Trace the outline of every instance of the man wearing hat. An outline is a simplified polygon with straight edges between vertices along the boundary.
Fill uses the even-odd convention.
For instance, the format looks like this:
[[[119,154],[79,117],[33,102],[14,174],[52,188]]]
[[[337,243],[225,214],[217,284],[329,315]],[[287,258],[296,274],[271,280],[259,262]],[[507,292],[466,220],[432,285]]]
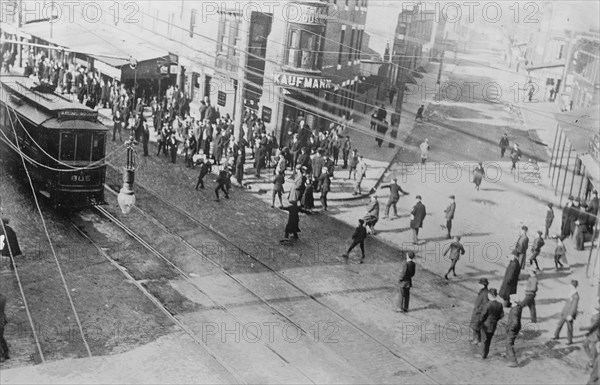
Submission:
[[[574,198],[571,194],[568,198],[568,201],[562,211],[561,231],[561,235],[564,237],[568,237],[570,234],[570,224],[569,220],[571,216],[571,212],[572,208],[574,205]]]
[[[361,195],[361,184],[363,180],[366,176],[367,168],[367,164],[365,163],[363,155],[362,154],[358,156],[358,163],[356,167],[356,172],[357,178],[355,188],[353,195]]]
[[[397,183],[397,178],[393,178],[391,183],[386,185],[381,186],[381,188],[390,188],[390,194],[385,210],[384,219],[387,219],[389,216],[390,207],[393,207],[394,214],[396,217],[398,216],[397,211],[397,203],[399,199],[401,193],[406,196],[408,193],[402,190],[402,189]]]
[[[596,304],[592,308],[592,314],[590,324],[589,326],[580,327],[580,330],[586,331],[586,339],[583,344],[583,347],[585,351],[591,359],[589,366],[591,367],[598,356],[596,345],[600,339],[600,303],[596,302]]]
[[[406,254],[407,259],[402,268],[399,280],[399,285],[400,293],[396,307],[393,311],[407,313],[408,312],[410,295],[410,289],[412,286],[412,277],[414,277],[416,270],[416,265],[413,260],[415,256],[414,252],[410,251]]]
[[[483,359],[486,359],[489,353],[490,345],[499,321],[504,316],[503,305],[497,301],[497,289],[491,288],[488,294],[488,302],[484,305],[481,318],[482,332],[483,330],[485,338],[482,350],[482,354],[477,356]]]
[[[471,319],[470,326],[473,331],[473,337],[472,344],[477,344],[481,343],[481,318],[484,306],[489,301],[488,296],[489,291],[488,286],[489,282],[486,278],[482,278],[479,280],[479,284],[483,285],[478,294],[475,303]]]
[[[2,218],[0,226],[0,247],[1,255],[5,257],[10,257],[14,258],[21,255],[21,252],[16,234],[9,224],[9,218]],[[9,263],[10,268],[14,270],[12,259]]]
[[[500,150],[501,154],[501,158],[503,158],[506,151],[509,146],[509,140],[507,134],[505,133],[501,139],[499,143]]]
[[[570,286],[570,291],[562,311],[561,316],[554,334],[553,340],[558,340],[562,328],[565,323],[567,324],[567,344],[569,345],[573,343],[573,323],[576,317],[578,309],[579,295],[577,290],[578,284],[578,280],[572,280]]]
[[[347,260],[351,251],[358,245],[361,251],[361,258],[358,263],[362,264],[365,258],[364,245],[364,241],[367,236],[367,231],[364,225],[364,220],[359,218],[359,223],[354,232],[352,236],[352,243],[345,254],[342,255],[343,258]]]
[[[529,276],[525,291],[525,298],[521,301],[522,307],[528,306],[532,323],[537,323],[537,319],[535,299],[537,293],[538,287],[537,271],[533,269],[528,269]]]
[[[544,240],[542,238],[542,231],[537,231],[538,236],[534,239],[532,244],[531,253],[529,260],[529,264],[532,265],[534,262],[537,270],[540,270],[539,265],[537,261],[537,257],[538,257],[540,253],[542,248],[545,244]]]
[[[517,290],[519,274],[520,274],[520,266],[518,256],[513,254],[505,272],[502,284],[499,291],[499,295],[504,301],[505,307],[510,307],[510,303],[509,299],[511,294],[516,294]]]
[[[426,214],[426,207],[422,204],[420,195],[417,195],[416,198],[417,201],[411,212],[411,216],[410,227],[413,233],[413,244],[418,244],[418,233],[420,228],[422,228],[423,222],[425,218]]]
[[[529,239],[527,235],[528,227],[526,226],[522,226],[519,232],[519,237],[516,244],[515,248],[513,252],[519,259],[520,269],[524,269],[525,264],[526,260],[526,254],[528,247],[529,243]]]
[[[547,207],[545,222],[545,233],[544,235],[545,239],[549,239],[549,230],[553,222],[554,218],[553,204],[548,202]]]
[[[448,246],[442,255],[446,256],[446,254],[450,253],[449,257],[451,262],[450,268],[444,277],[448,281],[448,275],[451,271],[455,277],[457,276],[455,272],[455,268],[456,264],[460,257],[460,256],[465,254],[465,250],[463,246],[460,242],[461,236],[455,236],[455,241]]]
[[[455,200],[455,196],[450,194],[449,199],[450,197],[450,202],[446,209],[444,210],[446,222],[445,226],[447,230],[447,238],[451,240],[451,235],[452,221],[454,217],[456,206]]]
[[[510,362],[509,367],[518,367],[518,363],[514,347],[514,343],[516,339],[521,328],[521,319],[523,306],[519,301],[519,299],[516,294],[510,297],[512,306],[509,314],[507,326],[507,340],[506,351],[507,349],[506,357]]]

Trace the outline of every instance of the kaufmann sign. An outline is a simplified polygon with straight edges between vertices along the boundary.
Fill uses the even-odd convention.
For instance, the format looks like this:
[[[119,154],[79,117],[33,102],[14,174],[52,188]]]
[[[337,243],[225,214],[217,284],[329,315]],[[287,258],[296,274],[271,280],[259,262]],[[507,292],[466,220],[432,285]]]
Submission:
[[[320,77],[302,76],[287,74],[275,73],[274,78],[274,83],[279,86],[299,88],[306,89],[327,89],[332,87],[332,83],[331,79]]]

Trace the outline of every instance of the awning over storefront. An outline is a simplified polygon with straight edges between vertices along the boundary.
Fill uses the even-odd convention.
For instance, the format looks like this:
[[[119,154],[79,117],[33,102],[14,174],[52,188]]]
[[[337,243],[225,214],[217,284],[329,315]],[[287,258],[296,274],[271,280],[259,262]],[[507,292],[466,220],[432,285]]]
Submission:
[[[52,27],[52,37],[50,37],[50,25],[47,21],[25,25],[22,29],[33,36],[52,44],[79,52],[84,55],[94,59],[94,67],[104,74],[118,79],[126,72],[121,70],[130,64],[129,57],[133,58],[139,63],[154,61],[148,68],[156,67],[155,61],[169,56],[169,52],[131,34],[126,34],[114,28],[94,22],[88,26],[75,23],[56,22]],[[160,76],[157,68],[151,76]],[[137,69],[140,77],[145,75]]]
[[[600,133],[600,106],[596,106],[590,108],[578,110],[566,113],[556,113],[555,117],[561,129],[564,133],[578,155],[581,155],[589,153],[590,144],[594,138],[594,134]]]
[[[592,182],[596,189],[600,189],[600,167],[598,162],[590,154],[586,154],[580,157],[582,164],[585,168],[587,176],[592,180]]]

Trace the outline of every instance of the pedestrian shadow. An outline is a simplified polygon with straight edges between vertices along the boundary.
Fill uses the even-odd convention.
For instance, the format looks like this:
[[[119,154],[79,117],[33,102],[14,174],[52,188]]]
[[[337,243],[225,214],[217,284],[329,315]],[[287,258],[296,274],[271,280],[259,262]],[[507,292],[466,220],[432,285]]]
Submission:
[[[549,320],[557,320],[560,318],[561,314],[559,311],[558,313],[554,313],[554,314],[543,317],[539,317],[537,318],[538,324]],[[557,300],[557,302],[560,302],[565,300],[560,299],[562,300]],[[539,301],[536,301],[536,306],[538,302]]]
[[[546,305],[563,302],[564,300],[565,299],[559,298],[551,298],[537,299],[536,297],[536,304],[542,305]]]
[[[561,278],[569,276],[571,273],[571,271],[567,269],[563,270],[559,270],[552,273],[543,273],[539,278],[540,281],[551,279]]]
[[[505,189],[491,188],[481,188],[480,191],[484,191],[499,192],[503,192],[507,191]]]

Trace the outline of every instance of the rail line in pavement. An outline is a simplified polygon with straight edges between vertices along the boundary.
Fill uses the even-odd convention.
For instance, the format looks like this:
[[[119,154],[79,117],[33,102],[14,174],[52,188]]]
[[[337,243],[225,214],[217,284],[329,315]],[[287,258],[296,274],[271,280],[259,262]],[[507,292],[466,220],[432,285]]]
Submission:
[[[164,199],[146,186],[136,182],[138,184],[162,204],[170,208],[229,245],[238,250],[268,271],[272,275],[296,290],[300,293],[308,300],[316,304],[322,309],[332,314],[363,336],[365,338],[386,351],[398,360],[401,361],[413,371],[426,379],[428,383],[438,384],[447,383],[447,379],[443,381],[439,380],[398,352],[393,348],[342,314],[314,296],[307,292],[293,281],[268,265],[259,258],[244,250],[231,241],[222,233],[192,216],[172,203]],[[282,317],[296,325],[303,333],[308,333],[302,328],[267,300],[254,293],[250,288],[226,270],[216,261],[209,257],[204,253],[193,246],[187,240],[137,205],[134,208],[164,231],[179,239],[187,247],[218,268],[229,277],[247,290],[252,293],[271,309]],[[117,193],[106,184],[107,189],[114,194]]]

